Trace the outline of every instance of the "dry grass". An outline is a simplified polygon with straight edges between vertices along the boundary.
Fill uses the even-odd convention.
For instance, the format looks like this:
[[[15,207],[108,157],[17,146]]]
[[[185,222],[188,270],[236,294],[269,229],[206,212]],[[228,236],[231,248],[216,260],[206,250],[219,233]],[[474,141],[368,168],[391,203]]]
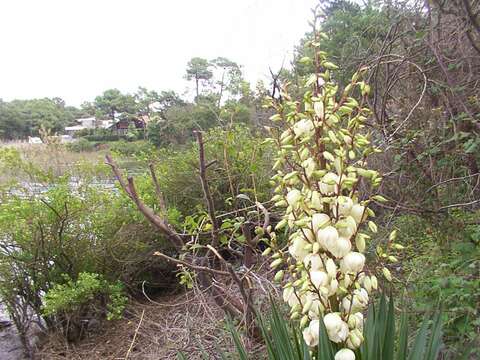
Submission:
[[[42,350],[38,354],[39,358],[45,360],[89,360],[96,359],[115,360],[120,359],[139,360],[176,359],[179,351],[183,352],[189,360],[203,359],[202,353],[207,353],[210,359],[218,359],[218,349],[228,350],[234,347],[229,335],[225,327],[224,316],[222,311],[204,298],[202,299],[190,292],[182,295],[173,296],[160,299],[165,303],[134,303],[130,305],[126,315],[126,319],[102,325],[102,333],[93,334],[76,344],[70,344],[59,334],[52,334],[48,336]]]
[[[76,344],[70,344],[58,334],[52,334],[46,337],[42,350],[37,353],[40,360],[91,360],[95,359],[108,360],[146,360],[177,359],[178,352],[182,351],[189,360],[204,360],[207,353],[208,359],[220,359],[219,350],[226,352],[235,348],[233,341],[227,329],[224,314],[211,300],[207,295],[196,289],[185,293],[161,297],[160,299],[131,303],[126,313],[125,319],[113,322],[107,322],[101,325],[101,332],[93,333]],[[279,290],[268,280],[270,273],[264,277],[257,274],[251,274],[258,286],[255,295],[257,308],[262,309],[262,313],[267,312],[268,302],[268,294]],[[261,359],[262,345],[248,338],[243,338],[246,347],[255,359]],[[237,290],[233,285],[227,290],[231,294],[236,294]]]

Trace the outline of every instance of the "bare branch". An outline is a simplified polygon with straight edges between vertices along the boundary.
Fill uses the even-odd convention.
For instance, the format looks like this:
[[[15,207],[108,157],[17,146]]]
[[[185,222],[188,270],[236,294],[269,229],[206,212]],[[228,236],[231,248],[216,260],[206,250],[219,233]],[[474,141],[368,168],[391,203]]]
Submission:
[[[213,200],[208,183],[206,172],[207,166],[206,167],[205,156],[204,145],[202,133],[199,131],[195,131],[195,136],[196,134],[199,150],[199,163],[200,179],[202,186],[203,191],[208,210],[209,216],[212,223],[211,235],[212,239],[212,244],[215,248],[219,245],[218,232],[219,227],[217,219],[215,215],[215,209]]]
[[[140,199],[136,191],[134,181],[132,177],[127,178],[128,183],[125,182],[119,168],[110,155],[106,154],[106,164],[110,166],[121,187],[125,192],[134,202],[139,210],[150,222],[154,226],[163,233],[177,250],[181,249],[184,244],[183,239],[171,227],[166,219],[155,214],[155,212]]]

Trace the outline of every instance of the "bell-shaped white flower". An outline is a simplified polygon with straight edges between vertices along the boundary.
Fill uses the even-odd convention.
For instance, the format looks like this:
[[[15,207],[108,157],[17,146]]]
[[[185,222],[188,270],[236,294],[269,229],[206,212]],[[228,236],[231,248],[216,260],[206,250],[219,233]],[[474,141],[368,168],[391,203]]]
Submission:
[[[363,287],[367,292],[368,293],[370,293],[372,289],[372,285],[371,278],[368,276],[364,276],[361,282],[361,284]]]
[[[313,173],[315,170],[316,164],[314,159],[310,157],[311,158],[309,158],[302,162],[302,166],[305,170],[305,175],[306,173],[307,178],[311,178]]]
[[[297,138],[302,137],[307,137],[313,135],[314,127],[314,125],[312,121],[308,119],[302,119],[294,124],[293,129],[294,133]]]
[[[364,317],[362,312],[351,313],[348,319],[348,324],[350,329],[358,329],[361,331],[363,331],[364,321]]]
[[[322,270],[323,268],[323,263],[321,258],[320,255],[316,254],[308,254],[304,259],[303,264],[304,262],[305,267],[311,270],[311,271],[315,271]]]
[[[311,282],[317,289],[321,287],[325,287],[329,284],[329,279],[328,274],[322,271],[311,271],[310,274],[310,278]]]
[[[325,175],[324,176],[319,184],[319,187],[322,194],[327,195],[331,195],[335,193],[337,189],[339,178],[337,174],[330,172]]]
[[[345,348],[338,351],[335,355],[335,360],[354,360],[356,359],[355,354],[352,350],[348,349]]]
[[[357,229],[357,224],[352,216],[347,216],[347,217],[338,221],[336,225],[339,235],[339,236],[344,237],[348,239],[350,239]]]
[[[330,258],[328,258],[325,262],[326,271],[331,278],[335,278],[336,277],[337,269],[335,262]]]
[[[358,312],[363,310],[367,307],[368,303],[368,294],[365,289],[362,288],[354,290],[353,294],[345,296],[342,300],[342,307],[345,313],[352,312]],[[353,302],[351,301],[353,297]]]
[[[361,332],[357,329],[353,329],[355,330],[350,331],[349,335],[347,339],[346,343],[349,348],[353,350],[359,348],[363,341],[363,336]]]
[[[336,228],[332,226],[328,226],[319,230],[317,233],[317,240],[321,246],[325,249],[327,249],[338,241],[339,234]]]
[[[297,306],[295,305],[299,304],[299,301],[295,293],[294,294],[294,289],[293,287],[289,287],[283,290],[283,298],[284,302],[289,303],[287,304],[291,307]]]
[[[323,319],[327,332],[328,336],[330,340],[336,343],[344,342],[347,338],[349,333],[349,329],[347,324],[341,318],[338,313],[330,313],[325,315]]]
[[[350,215],[351,210],[353,206],[353,201],[350,197],[344,196],[339,196],[336,201],[333,207],[333,212],[335,216],[335,217],[342,216],[346,216]]]
[[[312,191],[311,200],[311,208],[315,209],[315,210],[319,211],[323,209],[323,204],[321,200],[321,194],[317,191]]]
[[[301,199],[301,192],[297,189],[292,189],[287,193],[286,198],[287,202],[290,206],[295,207],[300,199]]]
[[[331,218],[327,215],[323,213],[316,213],[312,215],[312,227],[314,232],[317,233],[320,229],[320,228],[329,223],[330,219]]]
[[[305,342],[308,346],[313,347],[318,345],[319,335],[319,320],[312,320],[309,325],[309,326],[304,329],[303,332],[303,337],[305,341]]]
[[[305,249],[308,244],[310,244],[308,242],[304,240],[302,236],[295,236],[289,247],[289,253],[298,261],[303,261],[304,259],[309,253],[310,252]]]
[[[335,242],[328,243],[326,247],[328,251],[333,254],[336,258],[341,258],[348,254],[351,250],[352,246],[350,241],[348,239],[343,237],[339,237]]]
[[[306,303],[307,302],[311,302],[311,305],[308,314],[310,318],[315,319],[319,319],[319,315],[323,313],[324,309],[324,308],[319,298],[317,293],[311,292],[307,292],[302,300]],[[323,298],[322,296],[322,300],[327,300]]]
[[[364,215],[365,207],[359,204],[354,204],[351,209],[350,212],[350,214],[354,219],[357,224],[359,224],[362,222]]]
[[[328,297],[332,296],[332,295],[336,294],[339,285],[338,280],[334,279],[332,279],[329,285],[328,290]]]
[[[340,267],[341,271],[345,274],[348,273],[352,273],[356,274],[362,271],[365,263],[365,257],[363,254],[356,252],[350,252],[344,256],[340,263]]]

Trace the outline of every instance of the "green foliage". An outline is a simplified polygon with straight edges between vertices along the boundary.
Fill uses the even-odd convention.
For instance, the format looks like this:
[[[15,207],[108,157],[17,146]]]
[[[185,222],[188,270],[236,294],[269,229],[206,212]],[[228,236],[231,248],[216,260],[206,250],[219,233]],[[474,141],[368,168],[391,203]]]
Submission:
[[[216,209],[220,210],[231,209],[242,200],[236,197],[240,194],[250,195],[250,201],[255,201],[254,192],[260,201],[265,200],[269,192],[269,174],[268,167],[271,148],[266,144],[262,144],[263,140],[260,135],[243,126],[238,125],[228,130],[217,128],[212,129],[204,135],[206,158],[216,162],[212,164],[209,182]],[[191,143],[183,149],[164,148],[158,151],[153,159],[158,178],[167,203],[179,210],[184,215],[192,215],[192,210],[196,205],[203,204],[203,191],[196,175],[198,167],[198,147],[195,143]],[[140,189],[153,189],[148,175],[142,181],[141,177],[136,180]],[[155,202],[154,196],[151,203]]]
[[[121,141],[113,142],[109,143],[109,148],[113,153],[117,154],[122,157],[141,156],[146,154],[150,154],[152,151],[152,145],[146,141],[141,140],[139,141],[131,141],[133,142],[125,141]]]
[[[187,65],[186,76],[185,76],[187,80],[194,80],[196,88],[196,97],[200,96],[200,84],[206,82],[212,78],[213,74],[209,68],[212,65],[206,59],[195,57],[189,61]]]
[[[0,99],[0,138],[13,139],[25,138],[28,136],[39,136],[39,130],[42,126],[53,133],[63,131],[64,127],[72,121],[77,116],[82,112],[74,108],[65,106],[64,101],[58,98],[49,99],[48,97],[43,99],[21,100],[16,100],[9,102],[5,102]]]
[[[127,94],[123,94],[117,89],[110,89],[105,91],[102,95],[96,97],[94,103],[95,108],[97,113],[96,115],[101,118],[103,117],[107,117],[114,120],[117,113],[135,114],[137,110],[137,105],[134,96]]]
[[[368,312],[367,321],[364,325],[364,334],[365,340],[360,349],[356,351],[356,360],[436,360],[442,345],[441,341],[442,327],[441,317],[439,313],[435,314],[432,318],[426,316],[423,321],[412,342],[409,342],[406,313],[402,313],[399,325],[395,316],[393,299],[387,300],[383,294],[377,308],[372,303]],[[282,316],[276,306],[272,303],[272,312],[267,322],[259,316],[259,323],[266,346],[266,352],[270,360],[335,360],[335,355],[338,349],[329,339],[323,321],[319,321],[319,345],[312,350],[307,347],[296,325],[289,324]],[[240,336],[236,329],[230,324],[230,329],[236,348],[236,352],[239,359],[244,360],[251,359],[241,341]]]
[[[478,213],[470,213],[462,211],[456,211],[441,219],[434,221],[417,216],[401,216],[395,221],[395,225],[399,230],[399,241],[408,247],[410,261],[405,261],[404,268],[409,281],[407,290],[413,306],[418,311],[422,311],[440,301],[446,310],[444,314],[445,341],[448,349],[447,353],[454,358],[459,357],[465,347],[473,352],[479,351],[478,334],[480,327],[478,320],[480,312],[480,280],[478,276],[480,269],[480,246],[478,241],[480,232],[479,217]]]
[[[76,152],[90,152],[95,150],[95,144],[85,138],[81,138],[77,140],[67,144],[67,148],[71,151]]]
[[[52,316],[61,314],[66,315],[77,313],[90,312],[99,310],[95,306],[95,302],[106,303],[107,312],[106,316],[108,320],[120,319],[122,315],[128,298],[123,294],[123,287],[120,282],[110,283],[99,274],[82,272],[78,274],[78,279],[74,281],[65,275],[65,284],[55,284],[45,295],[44,299],[43,314],[46,316]]]
[[[120,315],[119,305],[123,300],[115,285],[120,281],[132,292],[139,291],[140,284],[147,280],[147,286],[164,286],[173,280],[171,266],[156,258],[150,258],[153,250],[163,249],[170,251],[168,243],[155,232],[138,213],[127,198],[101,182],[96,182],[99,172],[93,172],[94,177],[87,175],[88,168],[83,168],[83,177],[77,178],[68,173],[60,177],[50,176],[18,157],[18,153],[12,150],[2,156],[0,165],[14,166],[29,172],[30,181],[24,184],[9,185],[8,191],[0,194],[0,267],[2,275],[0,279],[0,295],[17,326],[22,332],[31,312],[44,318],[48,328],[62,326],[69,334],[71,329],[64,328],[67,306],[73,306],[89,297],[95,290],[95,281],[100,281],[104,299],[110,298],[110,303],[93,298],[96,313],[89,310],[92,304],[85,304],[80,307],[88,310],[90,318],[109,313],[111,318]],[[45,314],[42,306],[44,293],[57,300],[48,306]],[[64,314],[59,317],[46,316],[56,309],[64,309]],[[97,274],[93,278],[81,273]],[[152,278],[151,273],[156,274],[157,279]]]

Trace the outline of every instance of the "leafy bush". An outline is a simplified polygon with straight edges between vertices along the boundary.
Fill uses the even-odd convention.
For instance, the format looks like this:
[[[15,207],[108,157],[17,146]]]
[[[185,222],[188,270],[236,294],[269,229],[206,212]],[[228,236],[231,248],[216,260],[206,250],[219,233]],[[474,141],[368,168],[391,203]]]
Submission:
[[[30,183],[23,185],[19,184],[10,191],[3,194],[0,203],[0,267],[2,274],[0,278],[0,295],[18,328],[25,334],[33,312],[47,328],[54,328],[64,323],[61,318],[47,316],[43,309],[43,296],[59,286],[66,286],[65,291],[69,288],[68,280],[76,281],[82,273],[98,274],[100,283],[116,284],[120,280],[130,291],[138,291],[141,283],[155,274],[153,284],[164,287],[173,282],[172,267],[160,259],[151,257],[152,250],[169,249],[167,244],[137,213],[124,197],[106,184],[85,176],[80,183],[67,174],[57,178],[48,176],[40,171],[38,176],[33,176]],[[92,317],[98,316],[109,311],[114,315],[116,307],[111,308],[104,302],[97,303],[98,311],[93,312]],[[78,296],[80,302],[83,294],[73,291],[67,294]],[[110,288],[112,300],[117,297],[117,292]],[[35,184],[40,188],[39,193],[32,192]],[[88,284],[79,282],[78,286]]]
[[[94,151],[95,147],[94,143],[91,142],[85,138],[81,138],[77,140],[67,144],[67,148],[71,151],[76,152],[87,152]]]
[[[141,156],[146,154],[150,154],[153,150],[153,146],[149,142],[140,140],[141,141],[133,141],[131,142],[122,140],[118,141],[109,143],[109,147],[111,151],[121,156]]]
[[[272,151],[269,145],[263,143],[264,139],[260,134],[251,130],[245,126],[238,125],[229,129],[215,128],[204,134],[205,146],[205,156],[212,161],[210,168],[209,184],[215,204],[215,208],[220,211],[233,208],[241,201],[251,202],[236,197],[240,194],[247,195],[253,202],[256,195],[259,201],[264,201],[268,199],[270,192],[270,159]],[[201,204],[199,210],[203,210],[203,191],[198,180],[198,147],[196,143],[191,143],[180,149],[167,148],[159,149],[149,159],[154,163],[158,180],[167,203],[178,210],[182,215],[192,214],[192,209]],[[146,202],[153,206],[156,202],[155,193],[149,176],[136,177],[136,183]]]
[[[421,311],[435,305],[440,301],[446,310],[444,314],[445,341],[451,358],[458,358],[465,348],[470,349],[474,353],[480,351],[478,336],[480,329],[479,317],[480,313],[480,279],[478,275],[480,268],[480,248],[478,237],[480,233],[479,214],[463,211],[456,211],[435,219],[411,215],[404,215],[395,220],[394,224],[399,230],[399,241],[407,246],[407,258],[404,262],[404,269],[405,277],[408,281],[407,288],[414,310]]]
[[[78,279],[74,281],[67,275],[64,276],[66,283],[62,284],[55,284],[45,295],[44,299],[43,314],[49,317],[58,317],[67,333],[73,328],[81,328],[82,321],[86,319],[103,317],[105,315],[108,320],[120,319],[122,315],[128,298],[123,294],[123,287],[120,282],[112,283],[108,282],[100,274],[82,272],[78,275]]]
[[[122,138],[120,136],[115,134],[108,133],[106,134],[96,134],[83,136],[82,138],[92,142],[107,142],[118,141]]]

